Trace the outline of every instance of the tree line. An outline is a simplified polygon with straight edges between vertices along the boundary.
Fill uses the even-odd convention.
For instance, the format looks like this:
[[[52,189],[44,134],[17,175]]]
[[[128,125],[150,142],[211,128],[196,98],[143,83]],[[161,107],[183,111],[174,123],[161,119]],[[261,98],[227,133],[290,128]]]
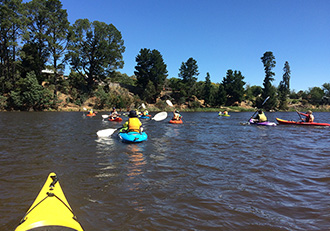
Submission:
[[[290,90],[290,79],[291,73],[289,63],[284,64],[282,80],[277,88],[272,84],[275,74],[272,70],[276,64],[275,57],[271,51],[265,52],[261,58],[265,72],[263,86],[252,86],[246,85],[245,78],[239,70],[227,70],[221,83],[211,83],[210,74],[206,72],[205,81],[198,81],[199,74],[197,61],[192,57],[182,63],[178,71],[178,77],[168,78],[167,66],[160,52],[155,49],[142,48],[136,57],[135,75],[131,76],[118,72],[124,65],[123,54],[125,50],[124,41],[120,32],[113,24],[97,21],[91,22],[87,19],[78,19],[71,25],[68,20],[68,15],[60,0],[34,0],[24,3],[20,0],[2,0],[0,6],[0,110],[34,110],[57,109],[59,102],[59,93],[68,95],[66,101],[81,106],[89,97],[96,97],[96,103],[95,107],[99,109],[115,107],[124,108],[134,103],[144,101],[150,103],[159,103],[159,98],[167,97],[179,104],[187,103],[190,108],[202,107],[216,107],[224,105],[237,105],[244,100],[252,101],[254,107],[260,107],[265,98],[271,96],[263,107],[268,110],[277,109],[286,110],[289,101],[298,100],[316,105],[329,104],[330,90],[330,83],[323,84],[322,88],[316,87],[296,93]],[[134,93],[133,97],[124,90],[113,90],[110,86],[110,82],[116,82],[125,86]],[[69,76],[63,76],[64,70],[68,64],[71,70]]]

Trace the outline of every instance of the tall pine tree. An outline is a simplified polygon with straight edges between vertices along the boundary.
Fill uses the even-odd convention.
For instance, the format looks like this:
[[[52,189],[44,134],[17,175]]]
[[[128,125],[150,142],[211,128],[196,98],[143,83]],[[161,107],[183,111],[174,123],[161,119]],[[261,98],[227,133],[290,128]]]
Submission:
[[[283,79],[280,83],[278,88],[279,102],[279,108],[283,110],[286,110],[287,108],[287,99],[290,92],[290,76],[291,72],[290,67],[288,62],[286,61],[283,69],[284,73],[283,75]]]
[[[182,79],[182,81],[185,87],[186,96],[189,97],[193,95],[195,86],[197,79],[198,74],[199,76],[197,61],[195,60],[191,57],[184,63],[183,61],[179,71],[179,77],[183,78]]]
[[[136,71],[134,72],[137,78],[137,85],[140,89],[139,94],[142,99],[150,103],[155,103],[157,98],[160,94],[164,86],[167,75],[167,67],[163,60],[162,56],[158,50],[152,50],[145,48],[140,50],[140,52],[136,58],[137,65],[135,67]]]
[[[275,73],[271,71],[275,66],[276,63],[275,58],[272,52],[268,51],[264,53],[263,57],[261,57],[262,62],[264,66],[265,73],[265,77],[263,85],[262,98],[257,99],[257,107],[261,107],[262,102],[269,96],[270,97],[267,101],[263,106],[266,110],[270,110],[275,108],[277,103],[276,94],[276,88],[272,85],[272,81],[274,81],[274,79]]]

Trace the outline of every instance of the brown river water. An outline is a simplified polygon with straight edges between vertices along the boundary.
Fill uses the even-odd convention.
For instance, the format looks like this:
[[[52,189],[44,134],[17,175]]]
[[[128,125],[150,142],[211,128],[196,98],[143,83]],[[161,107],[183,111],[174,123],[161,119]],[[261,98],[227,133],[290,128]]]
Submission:
[[[220,117],[215,113],[182,113],[184,122],[182,125],[169,124],[170,112],[167,119],[159,122],[142,120],[148,140],[138,144],[123,144],[116,134],[108,138],[99,139],[96,134],[97,130],[120,127],[121,123],[102,120],[101,113],[92,118],[86,117],[80,112],[0,112],[0,191],[0,230],[14,230],[36,197],[50,172],[56,172],[64,192],[73,210],[86,231],[101,230],[330,230],[330,127],[309,127],[285,125],[279,125],[275,127],[264,127],[245,124],[252,112],[232,113],[230,118]],[[270,121],[275,122],[276,117],[292,120],[300,119],[295,112],[266,113]],[[316,122],[330,122],[330,113],[315,112]]]

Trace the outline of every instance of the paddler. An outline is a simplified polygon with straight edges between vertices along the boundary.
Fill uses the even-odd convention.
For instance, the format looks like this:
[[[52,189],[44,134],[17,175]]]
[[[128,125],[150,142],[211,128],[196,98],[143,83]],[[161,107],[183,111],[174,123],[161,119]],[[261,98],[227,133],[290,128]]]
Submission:
[[[258,113],[254,119],[252,120],[255,122],[266,122],[267,120],[267,118],[263,111],[260,109],[259,108]]]
[[[179,112],[177,109],[173,111],[173,116],[172,120],[179,120],[183,117],[179,114]]]
[[[304,122],[308,122],[310,123],[314,122],[314,115],[313,115],[311,110],[309,110],[305,113],[302,113],[298,111],[296,112],[299,114],[305,116]]]
[[[109,116],[111,118],[109,119],[114,119],[118,117],[119,116],[118,112],[117,112],[115,107],[113,107],[113,109]]]
[[[146,110],[148,109],[144,110],[143,114],[144,116],[148,116],[149,114],[148,110]]]
[[[93,115],[94,113],[93,109],[90,109],[89,112],[90,115]]]
[[[129,113],[128,117],[129,117],[128,121],[123,124],[123,127],[126,128],[127,132],[142,132],[143,130],[141,121],[138,118],[137,114],[135,110],[131,110]]]

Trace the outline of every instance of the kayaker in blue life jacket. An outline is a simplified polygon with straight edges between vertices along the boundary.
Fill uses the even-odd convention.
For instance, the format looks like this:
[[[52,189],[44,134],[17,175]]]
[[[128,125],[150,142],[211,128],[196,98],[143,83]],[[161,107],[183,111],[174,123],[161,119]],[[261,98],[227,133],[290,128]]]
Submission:
[[[258,113],[254,119],[252,120],[255,122],[260,122],[258,123],[262,122],[266,122],[268,120],[266,116],[262,110],[260,109],[259,108]]]
[[[149,114],[148,110],[144,110],[143,114],[144,116],[148,116]]]

